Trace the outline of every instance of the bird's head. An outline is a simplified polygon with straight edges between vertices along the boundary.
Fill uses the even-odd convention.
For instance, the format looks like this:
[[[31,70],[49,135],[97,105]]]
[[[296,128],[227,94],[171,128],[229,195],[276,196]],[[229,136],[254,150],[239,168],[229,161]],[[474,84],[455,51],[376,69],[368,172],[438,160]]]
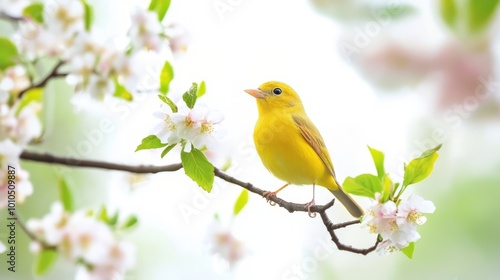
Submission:
[[[303,106],[299,96],[290,86],[284,83],[275,81],[270,81],[260,85],[258,89],[248,89],[244,91],[256,98],[258,107],[260,113],[278,110],[293,109],[303,110]]]

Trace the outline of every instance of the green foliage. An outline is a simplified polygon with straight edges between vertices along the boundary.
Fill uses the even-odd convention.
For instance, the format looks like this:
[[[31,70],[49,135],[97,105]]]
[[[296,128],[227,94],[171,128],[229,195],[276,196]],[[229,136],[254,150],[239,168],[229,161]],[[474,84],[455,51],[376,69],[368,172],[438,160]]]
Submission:
[[[198,89],[197,89],[198,87],[196,83],[193,83],[191,87],[188,91],[184,93],[182,97],[187,106],[191,109],[195,106],[197,100],[198,94],[197,96]]]
[[[166,61],[160,73],[160,86],[159,91],[165,95],[169,92],[169,88],[170,84],[174,77],[174,73],[173,68],[170,62]]]
[[[173,144],[169,145],[163,150],[161,154],[161,158],[162,158],[172,150],[177,144]]]
[[[368,146],[368,148],[370,152],[372,157],[377,171],[378,177],[378,178],[382,180],[382,179],[385,175],[384,160],[384,155],[382,152],[372,148]]]
[[[59,181],[59,192],[61,201],[65,210],[66,211],[71,213],[74,209],[74,203],[73,196],[71,192],[71,190],[67,182],[63,177]]]
[[[158,20],[161,22],[164,18],[169,8],[171,0],[152,0],[150,3],[149,7],[148,9],[157,13],[158,16]]]
[[[31,103],[34,102],[42,102],[43,93],[44,89],[42,88],[33,88],[31,89],[30,89],[24,93],[17,109],[16,114],[17,115],[27,106]]]
[[[472,32],[477,32],[481,31],[490,23],[493,16],[494,15],[499,2],[499,0],[468,0],[466,9],[468,12],[468,17],[469,27]]]
[[[44,12],[44,7],[43,3],[33,3],[24,8],[23,12],[23,16],[31,18],[31,19],[37,23],[42,24],[44,21],[44,17],[43,10]]]
[[[158,96],[161,101],[162,101],[170,107],[173,113],[174,113],[178,112],[178,108],[172,100],[165,95],[159,94]]]
[[[35,274],[39,276],[45,275],[53,266],[57,260],[58,256],[58,252],[54,250],[46,249],[45,249],[36,256],[34,271],[35,269]]]
[[[116,211],[115,212],[112,216],[108,217],[107,218],[107,224],[113,227],[114,226],[117,224],[119,217],[119,213],[120,212]]]
[[[212,188],[214,180],[214,169],[213,165],[209,162],[205,155],[200,151],[198,149],[192,148],[190,153],[182,151],[181,154],[181,159],[184,170],[187,176],[188,176],[207,192],[210,192]]]
[[[402,249],[401,252],[405,254],[409,259],[412,259],[413,256],[415,243],[413,242],[411,242],[408,246]]]
[[[131,101],[133,100],[133,96],[132,95],[124,86],[119,83],[117,79],[115,79],[115,90],[114,95],[115,97],[123,99],[127,101]]]
[[[394,190],[393,187],[393,183],[389,176],[387,175],[385,175],[382,180],[382,198],[381,202],[384,203],[390,199],[392,194]]]
[[[342,186],[343,190],[348,193],[356,195],[369,197],[371,198],[375,198],[375,193],[382,193],[382,185],[378,177],[374,175],[370,174],[362,174],[354,178],[350,177],[346,178]]]
[[[132,228],[138,224],[138,218],[134,215],[132,215],[128,217],[122,225],[122,229],[127,230]]]
[[[201,81],[201,82],[198,88],[197,92],[197,96],[198,98],[203,96],[206,92],[206,85],[205,81]]]
[[[246,205],[248,201],[249,195],[249,194],[248,190],[244,189],[240,194],[237,199],[234,206],[234,211],[233,209],[234,216],[238,215],[243,209]]]
[[[441,16],[446,24],[451,28],[454,28],[456,25],[458,15],[458,11],[457,6],[455,2],[455,0],[441,0],[440,11]]]
[[[84,7],[84,20],[85,30],[90,32],[94,18],[94,16],[93,7],[84,0],[81,0],[82,3]]]
[[[18,51],[16,47],[13,42],[6,38],[2,38],[0,36],[0,70],[4,70],[16,64],[16,62],[18,55]]]
[[[167,146],[167,144],[165,144],[161,143],[160,139],[155,135],[149,135],[143,139],[141,144],[139,145],[138,146],[135,151],[136,152],[140,150],[151,149],[161,148],[165,146]]]
[[[403,187],[420,182],[429,176],[433,169],[434,164],[438,157],[437,151],[441,148],[441,144],[434,148],[426,151],[418,158],[412,160],[405,168],[405,172],[404,176]]]

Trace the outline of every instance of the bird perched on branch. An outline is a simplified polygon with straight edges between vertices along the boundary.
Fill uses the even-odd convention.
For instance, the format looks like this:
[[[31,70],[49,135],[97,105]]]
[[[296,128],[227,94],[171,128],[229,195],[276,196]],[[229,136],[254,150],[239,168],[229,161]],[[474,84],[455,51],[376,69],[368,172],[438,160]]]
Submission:
[[[313,185],[313,198],[306,206],[310,216],[312,216],[310,209],[315,203],[315,185],[326,187],[346,208],[352,216],[359,217],[363,215],[363,210],[350,196],[343,191],[341,185],[337,182],[331,159],[322,137],[317,129],[305,112],[303,105],[297,93],[287,84],[275,81],[263,83],[258,89],[248,89],[244,91],[256,98],[259,116],[254,131],[254,140],[257,151],[265,167],[276,177],[286,182],[284,186],[273,192],[266,192],[265,197],[275,196],[280,191],[290,184],[299,185]]]

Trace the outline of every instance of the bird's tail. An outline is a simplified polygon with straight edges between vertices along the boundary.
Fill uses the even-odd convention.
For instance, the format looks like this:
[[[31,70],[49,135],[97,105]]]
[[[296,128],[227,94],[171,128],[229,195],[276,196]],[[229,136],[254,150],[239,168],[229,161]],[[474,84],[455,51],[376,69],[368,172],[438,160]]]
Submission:
[[[352,216],[358,218],[365,214],[364,213],[364,212],[360,206],[347,194],[340,188],[336,190],[333,190],[329,189],[329,190],[345,207]]]

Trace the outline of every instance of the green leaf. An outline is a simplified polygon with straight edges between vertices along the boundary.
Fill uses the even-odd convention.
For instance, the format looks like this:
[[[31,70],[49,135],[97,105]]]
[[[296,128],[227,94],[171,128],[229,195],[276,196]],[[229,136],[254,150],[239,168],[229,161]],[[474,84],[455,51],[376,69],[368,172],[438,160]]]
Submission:
[[[44,7],[43,3],[32,3],[24,8],[23,12],[23,16],[31,18],[31,19],[37,23],[42,24],[44,21],[44,17],[43,10],[44,12]]]
[[[118,221],[119,216],[119,212],[117,211],[112,215],[114,216],[109,217],[107,220],[107,224],[111,226],[117,225],[116,224]]]
[[[233,210],[234,216],[235,216],[239,214],[243,209],[246,205],[248,201],[249,194],[248,190],[244,189],[240,194],[237,199],[234,206],[234,212]]]
[[[161,154],[161,158],[162,158],[172,150],[177,144],[173,144],[169,145],[163,150]]]
[[[440,12],[441,16],[444,21],[450,28],[455,29],[457,20],[458,13],[457,6],[455,0],[441,0],[440,8]]]
[[[197,87],[198,87],[196,83],[193,83],[191,87],[188,91],[184,93],[182,97],[187,106],[191,109],[193,108],[196,102],[197,98]]]
[[[138,218],[134,215],[131,216],[130,215],[124,223],[123,222],[122,228],[125,229],[129,229],[135,226],[138,222]]]
[[[81,1],[84,6],[84,13],[85,11],[84,18],[85,30],[90,31],[91,29],[94,18],[94,16],[93,7],[84,0],[81,0]]]
[[[499,0],[468,0],[466,10],[468,13],[468,19],[470,31],[475,32],[481,32],[484,28],[488,26],[492,19],[495,14],[497,6],[498,6]]]
[[[171,0],[152,0],[150,3],[148,10],[156,12],[158,16],[158,20],[161,22],[164,18],[169,8]]]
[[[401,252],[405,254],[409,259],[413,259],[412,258],[414,251],[414,247],[415,243],[414,242],[410,242],[408,246],[402,249]]]
[[[106,206],[102,205],[100,210],[97,216],[98,219],[106,223],[108,223],[108,219],[107,210]]]
[[[159,94],[158,96],[160,100],[161,100],[170,107],[173,113],[179,112],[178,111],[178,109],[174,102],[169,98],[165,95],[163,95]]]
[[[65,210],[70,213],[73,212],[74,208],[74,202],[70,187],[68,185],[66,181],[63,178],[59,180],[59,190],[60,198]]]
[[[383,189],[382,194],[382,201],[380,202],[385,203],[389,199],[393,191],[393,183],[387,173],[383,178],[382,181],[382,185]]]
[[[212,188],[214,180],[214,169],[213,165],[209,162],[205,155],[200,151],[198,149],[192,148],[191,152],[189,153],[182,151],[181,154],[181,159],[186,175],[192,179],[201,187],[206,191],[210,192]]]
[[[385,174],[384,163],[384,155],[381,151],[374,149],[369,146],[368,147],[368,148],[370,152],[377,171],[378,177],[381,181],[384,176]]]
[[[16,59],[18,55],[18,51],[15,45],[9,39],[0,37],[0,70],[4,70],[16,64]]]
[[[160,87],[159,91],[164,94],[168,93],[170,84],[174,77],[174,73],[173,68],[169,61],[166,61],[160,73]]]
[[[429,176],[433,169],[434,164],[438,157],[437,151],[441,148],[441,144],[434,148],[426,151],[422,153],[421,157],[414,159],[405,167],[405,171],[403,185],[405,187],[411,184],[417,183],[423,180]]]
[[[355,178],[349,177],[346,178],[342,186],[343,190],[348,193],[356,195],[369,197],[371,198],[375,198],[375,193],[382,193],[382,185],[380,181],[377,176],[370,174],[362,174]]]
[[[25,92],[22,98],[16,111],[16,116],[18,116],[21,111],[32,102],[42,102],[43,92],[44,88],[32,88]]]
[[[201,81],[201,82],[198,88],[197,92],[197,96],[198,98],[202,96],[206,93],[206,85],[205,81]]]
[[[149,135],[143,139],[141,144],[139,145],[138,146],[135,151],[136,152],[140,150],[151,149],[161,148],[165,146],[167,146],[167,144],[165,144],[161,143],[160,139],[155,135]]]
[[[124,86],[119,83],[117,79],[115,79],[115,89],[114,96],[118,98],[121,98],[127,101],[131,101],[133,100],[133,96],[132,95]]]
[[[43,249],[36,257],[35,262],[35,274],[39,276],[45,275],[53,266],[57,260],[58,256],[58,252],[54,250],[47,249]]]

